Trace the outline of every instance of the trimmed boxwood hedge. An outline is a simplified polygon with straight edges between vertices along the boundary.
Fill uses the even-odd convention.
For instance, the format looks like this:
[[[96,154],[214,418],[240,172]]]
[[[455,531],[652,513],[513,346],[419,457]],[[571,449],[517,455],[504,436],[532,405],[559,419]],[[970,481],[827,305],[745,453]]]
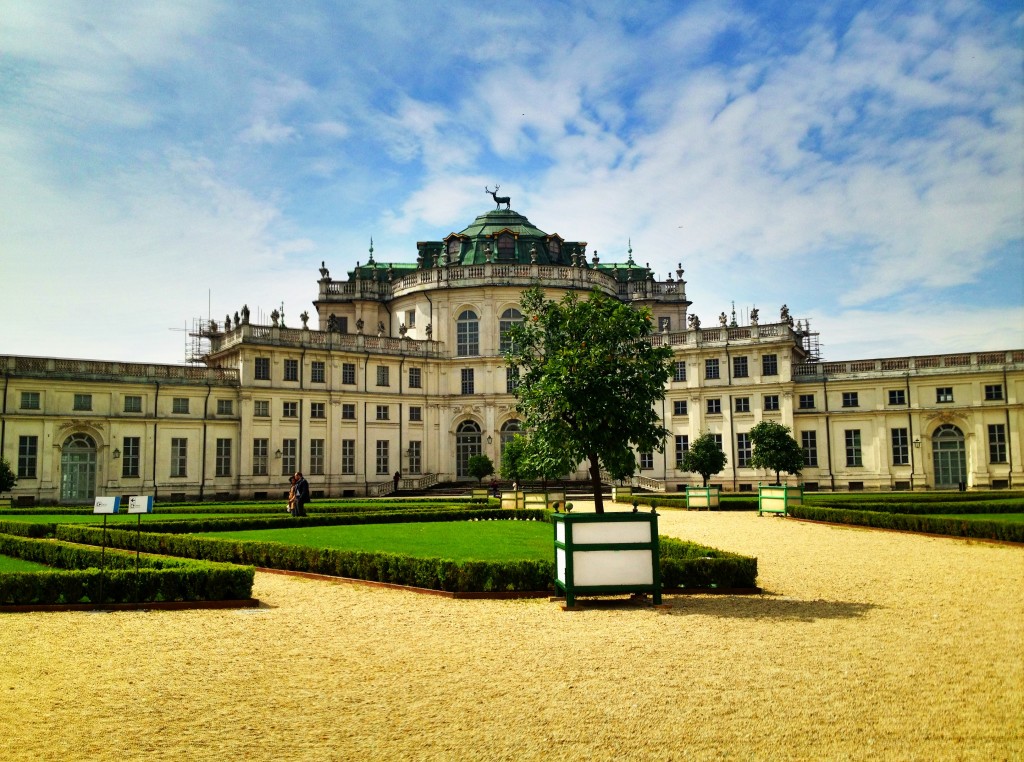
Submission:
[[[758,506],[757,496],[720,495],[720,505],[710,510],[717,511],[756,511]],[[685,496],[657,496],[650,494],[640,494],[634,493],[633,498],[640,504],[658,508],[663,507],[687,509],[687,502]],[[704,507],[698,510],[709,510]]]
[[[659,536],[660,573],[663,587],[669,588],[756,588],[757,570],[757,559],[727,552],[665,536]]]
[[[37,562],[55,568],[51,571],[0,573],[0,605],[224,600],[251,598],[254,575],[254,567],[177,558],[139,557],[139,573],[135,572],[135,554],[108,549],[105,554],[105,570],[100,572],[101,549],[48,540],[41,540],[0,534],[0,554]]]
[[[992,521],[967,520],[902,513],[831,508],[807,505],[790,507],[789,514],[794,518],[862,526],[973,538],[997,540],[1011,542],[1024,542],[1024,525]]]
[[[970,499],[960,499],[952,496],[922,495],[920,500],[917,496],[899,499],[847,500],[817,496],[811,501],[804,501],[816,507],[901,514],[975,514],[1024,513],[1024,499],[1019,497],[1001,498],[986,496],[972,495]]]

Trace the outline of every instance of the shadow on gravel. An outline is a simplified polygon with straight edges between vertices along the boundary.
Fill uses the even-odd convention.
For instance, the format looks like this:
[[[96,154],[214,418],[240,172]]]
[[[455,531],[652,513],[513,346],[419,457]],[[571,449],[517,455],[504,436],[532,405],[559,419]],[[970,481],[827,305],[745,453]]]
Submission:
[[[802,600],[766,594],[755,596],[709,596],[705,597],[685,596],[666,598],[664,602],[670,605],[662,611],[670,616],[687,616],[698,615],[752,619],[771,619],[783,621],[801,621],[810,622],[818,620],[859,618],[878,606],[872,604],[838,601],[816,600]]]

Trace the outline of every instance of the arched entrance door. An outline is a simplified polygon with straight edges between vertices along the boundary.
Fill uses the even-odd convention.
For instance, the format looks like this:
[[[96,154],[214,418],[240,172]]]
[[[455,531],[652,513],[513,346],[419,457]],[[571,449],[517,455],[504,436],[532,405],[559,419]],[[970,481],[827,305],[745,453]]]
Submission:
[[[964,436],[961,430],[952,424],[943,424],[932,434],[932,446],[936,488],[955,488],[967,480],[966,453]]]
[[[465,421],[459,425],[456,431],[456,474],[458,478],[468,478],[468,462],[471,457],[481,454],[481,430],[478,424],[473,421]]]
[[[82,433],[77,433],[68,437],[63,444],[61,455],[61,502],[92,502],[96,493],[96,444],[92,437]]]

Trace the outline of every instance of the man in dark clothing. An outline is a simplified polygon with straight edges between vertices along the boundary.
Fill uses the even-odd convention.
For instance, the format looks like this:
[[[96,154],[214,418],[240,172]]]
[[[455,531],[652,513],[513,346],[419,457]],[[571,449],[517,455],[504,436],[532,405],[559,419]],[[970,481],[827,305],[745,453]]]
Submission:
[[[296,472],[294,477],[295,481],[295,506],[293,512],[293,516],[298,517],[303,517],[307,515],[305,506],[310,500],[310,491],[308,482],[303,476],[301,472]]]

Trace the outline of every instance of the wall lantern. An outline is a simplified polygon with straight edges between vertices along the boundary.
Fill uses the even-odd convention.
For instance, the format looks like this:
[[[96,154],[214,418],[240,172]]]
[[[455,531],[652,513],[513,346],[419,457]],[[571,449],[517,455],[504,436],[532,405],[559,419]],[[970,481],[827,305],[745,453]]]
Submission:
[[[119,459],[121,454],[119,449],[115,448],[113,451],[113,459]]]
[[[488,435],[487,439],[487,443],[488,445],[492,444],[493,440],[491,435]]]
[[[278,448],[275,452],[275,458],[280,459],[282,456],[282,451]]]
[[[920,448],[921,446],[921,441],[920,437],[916,437],[913,441],[914,447],[916,448]]]

